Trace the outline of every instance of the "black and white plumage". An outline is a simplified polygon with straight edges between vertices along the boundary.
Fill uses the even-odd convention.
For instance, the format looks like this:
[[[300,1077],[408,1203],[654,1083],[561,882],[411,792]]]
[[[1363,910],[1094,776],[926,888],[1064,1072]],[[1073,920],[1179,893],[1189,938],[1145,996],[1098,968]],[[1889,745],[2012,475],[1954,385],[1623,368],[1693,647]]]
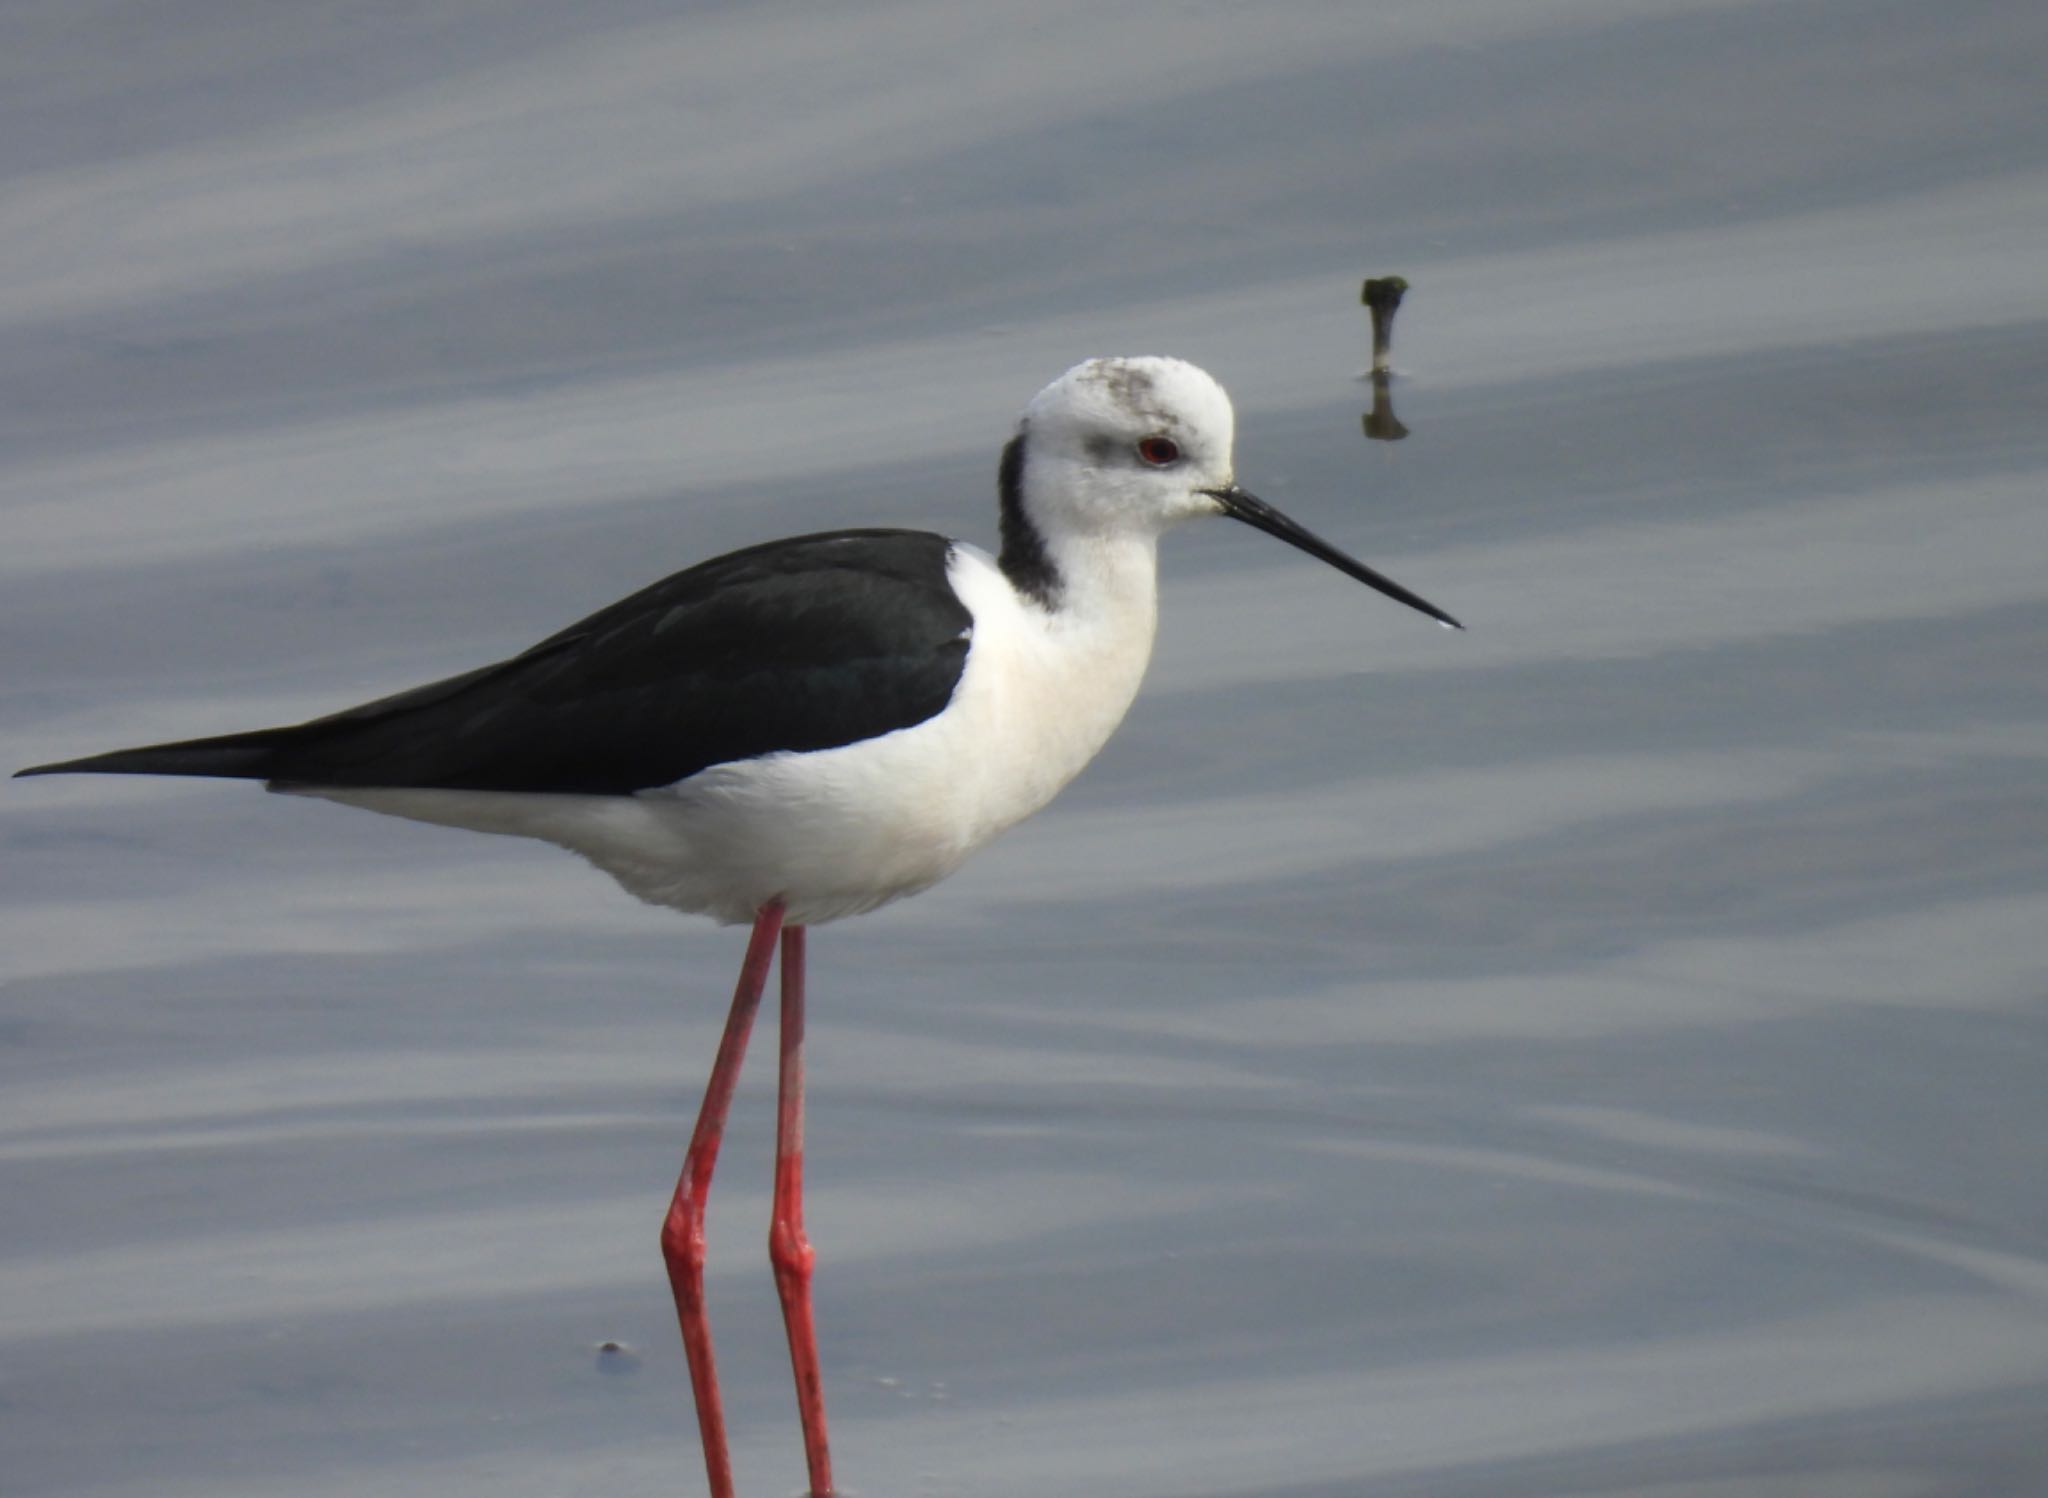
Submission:
[[[1131,703],[1154,641],[1157,536],[1180,519],[1224,513],[1272,533],[1449,625],[1449,616],[1320,541],[1236,486],[1231,459],[1234,419],[1226,394],[1206,373],[1177,359],[1095,359],[1068,372],[1034,399],[999,465],[1001,555],[913,530],[853,530],[769,542],[702,563],[617,602],[506,661],[302,724],[115,752],[21,771],[229,776],[413,819],[550,840],[581,853],[643,899],[742,923],[776,899],[798,925],[854,914],[931,885],[996,834],[1045,804],[1099,749]]]
[[[770,1252],[787,1323],[813,1498],[834,1492],[810,1291],[812,1256],[802,1217],[805,926],[866,910],[929,886],[1001,831],[1047,803],[1098,751],[1133,700],[1154,642],[1157,537],[1178,520],[1219,513],[1250,523],[1453,627],[1451,617],[1309,534],[1235,484],[1231,404],[1211,377],[1180,360],[1100,359],[1073,368],[1034,399],[999,465],[1001,553],[902,529],[848,531],[770,542],[700,564],[614,604],[509,660],[300,725],[127,750],[21,771],[225,776],[418,820],[546,839],[581,853],[642,899],[754,926],[740,981],[662,1235],[714,1498],[735,1492],[704,1299],[705,1199],[746,1042],[779,943],[782,974],[777,1156]]]

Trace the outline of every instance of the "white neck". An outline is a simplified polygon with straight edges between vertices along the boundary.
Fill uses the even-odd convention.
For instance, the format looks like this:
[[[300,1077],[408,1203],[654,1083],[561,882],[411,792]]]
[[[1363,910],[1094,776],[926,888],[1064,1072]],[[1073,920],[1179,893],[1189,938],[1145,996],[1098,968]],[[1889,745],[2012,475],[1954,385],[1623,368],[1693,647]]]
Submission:
[[[966,842],[974,846],[1042,806],[1095,756],[1127,712],[1143,678],[1156,632],[1156,547],[1151,536],[1068,537],[1047,544],[1047,558],[1058,571],[1058,585],[1044,602],[1020,590],[981,554],[963,553],[955,563],[954,584],[976,616],[974,649],[947,721],[976,745],[974,752],[959,758],[972,769],[954,776]]]
[[[1148,657],[1157,617],[1157,539],[1151,535],[1125,532],[1111,535],[1070,533],[1045,542],[1045,552],[1059,580],[1044,610],[1054,630],[1102,632],[1119,636],[1127,648],[1133,644]]]

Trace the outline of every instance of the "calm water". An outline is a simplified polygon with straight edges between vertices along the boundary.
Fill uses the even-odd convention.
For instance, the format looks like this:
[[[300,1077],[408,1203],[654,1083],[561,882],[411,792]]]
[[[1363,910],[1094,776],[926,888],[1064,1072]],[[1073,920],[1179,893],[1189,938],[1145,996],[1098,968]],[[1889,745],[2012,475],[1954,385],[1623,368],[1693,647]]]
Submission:
[[[1030,393],[1085,354],[1159,350],[1203,361],[1237,394],[1244,482],[1468,620],[1456,638],[1235,526],[1172,537],[1161,656],[1123,734],[1062,801],[933,894],[814,938],[812,1217],[836,1462],[853,1494],[1255,1498],[2028,1498],[2048,1488],[2048,304],[2041,293],[2048,228],[2048,12],[2030,4],[1408,3],[1259,7],[859,4],[838,7],[108,4],[0,16],[0,708],[9,763],[299,717],[490,659],[699,556],[783,532],[887,521],[990,537],[994,453]],[[12,1495],[613,1495],[699,1492],[700,1467],[654,1234],[739,954],[736,935],[640,908],[562,854],[202,784],[76,780],[8,786],[0,816],[0,1489]],[[755,1058],[713,1201],[713,1308],[744,1489],[789,1494],[803,1470],[765,1255],[771,1078]],[[1401,443],[1368,442],[1362,274],[1411,279],[1395,342]]]

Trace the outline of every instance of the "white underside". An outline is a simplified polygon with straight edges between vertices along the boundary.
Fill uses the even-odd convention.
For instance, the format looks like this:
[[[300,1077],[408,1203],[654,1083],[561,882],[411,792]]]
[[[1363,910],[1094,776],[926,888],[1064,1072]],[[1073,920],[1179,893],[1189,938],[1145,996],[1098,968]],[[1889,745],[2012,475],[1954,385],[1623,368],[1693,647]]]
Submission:
[[[948,576],[975,619],[969,659],[948,708],[922,724],[841,748],[716,765],[671,786],[623,797],[444,790],[290,788],[297,792],[408,819],[546,840],[580,854],[647,902],[743,924],[771,900],[785,901],[790,922],[812,924],[864,912],[933,885],[998,833],[1044,806],[1100,749],[1134,698],[1151,650],[1156,615],[1153,541],[1148,537],[1094,547],[1080,562],[1079,595],[1100,605],[1048,612],[1020,599],[986,553],[956,542]]]

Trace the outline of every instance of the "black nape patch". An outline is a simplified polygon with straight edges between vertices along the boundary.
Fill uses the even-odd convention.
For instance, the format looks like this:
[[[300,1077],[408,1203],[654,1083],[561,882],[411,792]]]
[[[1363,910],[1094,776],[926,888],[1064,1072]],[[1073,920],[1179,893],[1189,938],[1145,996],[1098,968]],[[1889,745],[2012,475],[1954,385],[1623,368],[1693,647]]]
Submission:
[[[1004,447],[998,472],[1001,546],[999,566],[1009,581],[1021,593],[1049,608],[1062,581],[1045,548],[1043,538],[1024,511],[1022,487],[1025,458],[1025,433],[1019,432]]]

